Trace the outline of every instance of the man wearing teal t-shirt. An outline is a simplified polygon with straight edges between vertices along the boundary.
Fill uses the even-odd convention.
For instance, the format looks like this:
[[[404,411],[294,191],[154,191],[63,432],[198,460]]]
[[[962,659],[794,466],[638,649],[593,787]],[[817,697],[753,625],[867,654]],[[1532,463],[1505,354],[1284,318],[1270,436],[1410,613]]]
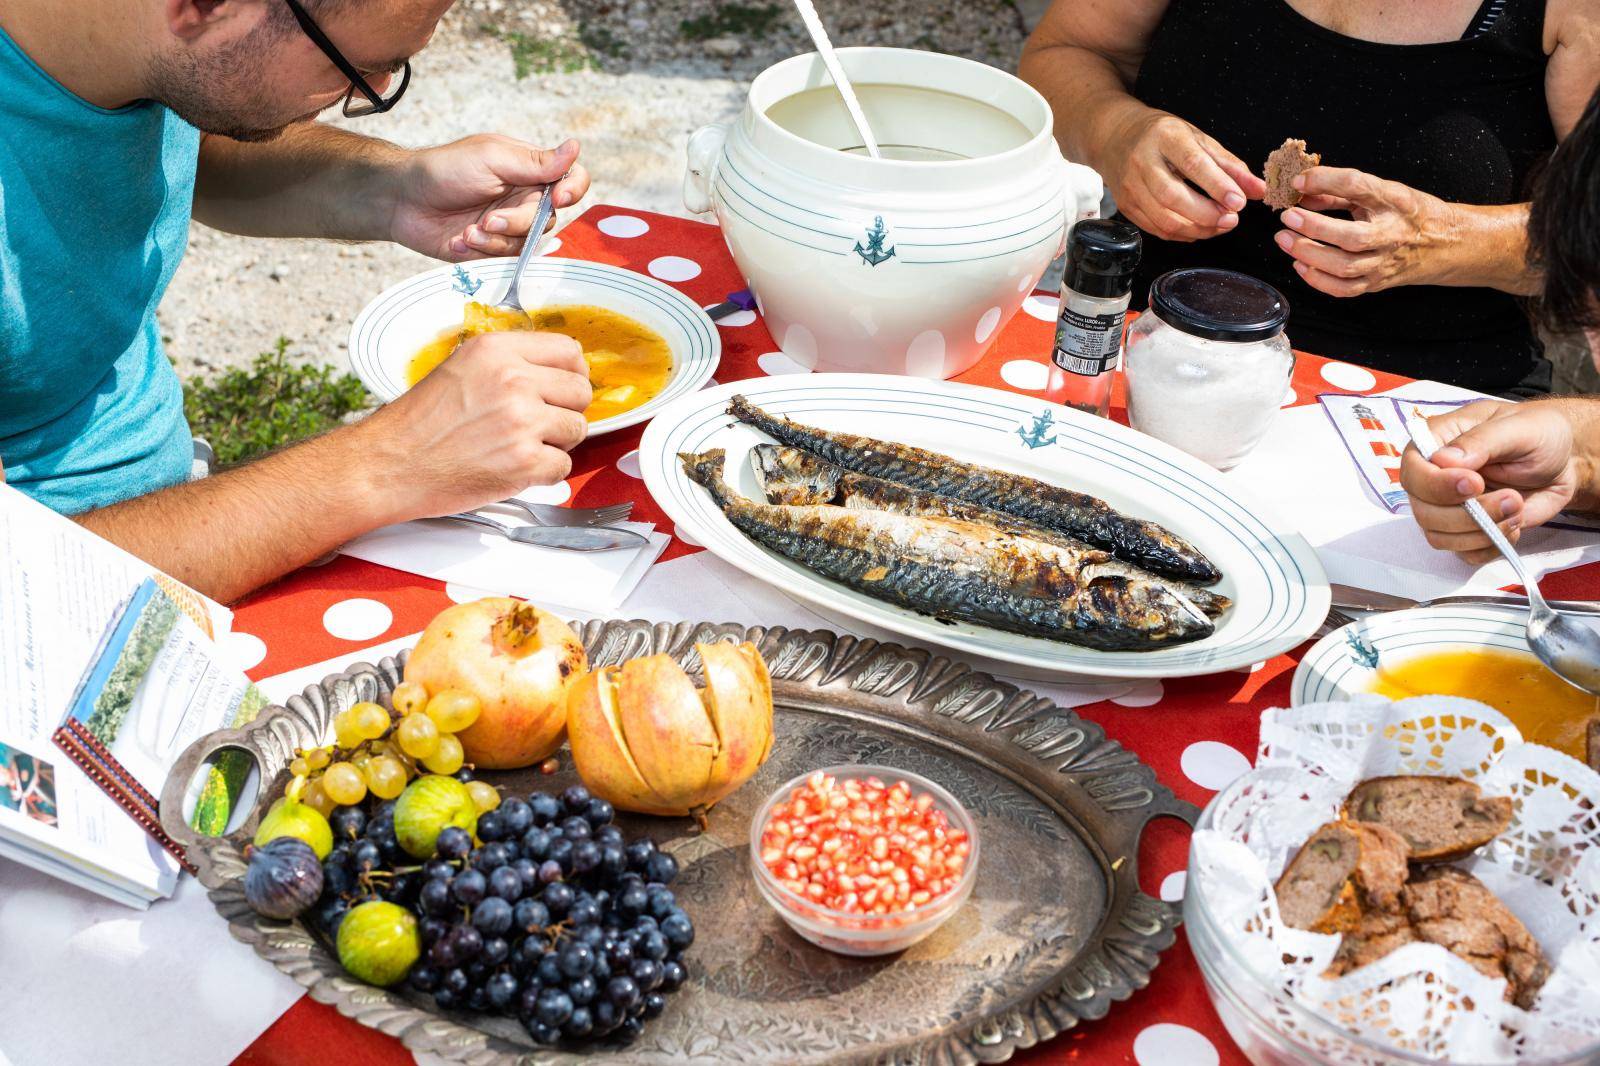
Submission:
[[[426,45],[449,0],[35,0],[0,3],[0,477],[205,593],[229,601],[379,525],[469,509],[568,474],[568,450],[583,439],[590,386],[579,346],[558,335],[519,333],[476,337],[414,389],[362,421],[217,476],[185,484],[192,454],[179,383],[161,348],[154,312],[186,246],[190,220],[249,236],[389,240],[447,261],[511,254],[520,250],[545,184],[557,180],[556,206],[575,204],[588,187],[574,141],[548,151],[505,137],[486,134],[432,149],[410,150],[312,121],[341,100],[347,116],[388,111],[410,81],[409,57]]]

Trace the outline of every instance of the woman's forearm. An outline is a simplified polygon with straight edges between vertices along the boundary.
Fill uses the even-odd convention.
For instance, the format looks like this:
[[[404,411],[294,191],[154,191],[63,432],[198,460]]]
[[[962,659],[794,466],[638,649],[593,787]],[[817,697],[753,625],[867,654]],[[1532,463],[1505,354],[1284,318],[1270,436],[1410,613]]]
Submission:
[[[1056,137],[1066,157],[1104,171],[1101,148],[1117,139],[1110,135],[1136,115],[1150,112],[1148,107],[1132,96],[1117,65],[1106,56],[1082,47],[1063,44],[1037,44],[1031,39],[1023,54],[1018,74],[1050,101],[1054,114]]]
[[[1527,229],[1530,204],[1522,203],[1506,205],[1449,205],[1450,250],[1443,256],[1437,284],[1465,287],[1487,287],[1518,295],[1534,295],[1540,290],[1541,276],[1527,264]]]

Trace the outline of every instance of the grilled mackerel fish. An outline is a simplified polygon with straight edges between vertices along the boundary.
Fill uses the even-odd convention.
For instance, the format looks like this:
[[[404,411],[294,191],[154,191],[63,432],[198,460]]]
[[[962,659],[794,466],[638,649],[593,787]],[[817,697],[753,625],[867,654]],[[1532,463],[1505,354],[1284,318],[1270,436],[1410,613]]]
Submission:
[[[751,463],[767,503],[796,505],[833,504],[853,509],[889,511],[912,516],[946,517],[994,527],[1024,539],[1040,541],[1069,549],[1085,550],[1088,545],[1036,524],[948,497],[922,492],[898,483],[849,472],[801,449],[762,443],[751,450]],[[1231,599],[1202,587],[1157,575],[1133,565],[1112,559],[1100,565],[1100,571],[1164,584],[1215,620],[1231,606]]]
[[[1201,585],[1213,584],[1221,578],[1220,571],[1195,547],[1156,523],[1123,515],[1100,499],[1027,477],[960,461],[937,452],[851,434],[834,433],[768,414],[741,396],[731,398],[728,414],[788,445],[801,448],[850,471],[906,485],[919,491],[950,497],[1013,516],[1072,537],[1154,573]]]
[[[703,486],[733,525],[757,542],[820,575],[875,598],[945,620],[975,623],[1006,631],[1106,650],[1144,651],[1200,639],[1213,633],[1213,624],[1200,609],[1165,584],[1128,576],[1124,568],[1100,549],[1035,541],[998,528],[953,518],[912,515],[823,504],[775,505],[755,502],[740,495],[724,482],[724,452],[720,450],[678,456],[688,477]]]

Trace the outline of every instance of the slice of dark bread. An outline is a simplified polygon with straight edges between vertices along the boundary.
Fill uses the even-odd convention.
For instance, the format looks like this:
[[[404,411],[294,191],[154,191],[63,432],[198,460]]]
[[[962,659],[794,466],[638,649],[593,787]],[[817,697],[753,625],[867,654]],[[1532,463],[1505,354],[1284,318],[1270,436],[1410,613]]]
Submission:
[[[1358,784],[1346,798],[1342,813],[1347,819],[1385,826],[1405,838],[1413,862],[1441,862],[1461,858],[1492,840],[1508,826],[1513,812],[1513,801],[1507,797],[1485,796],[1476,784],[1457,777],[1412,775],[1371,778]]]
[[[1466,872],[1449,866],[1421,870],[1403,889],[1397,912],[1367,912],[1345,935],[1325,976],[1336,977],[1368,964],[1411,942],[1430,942],[1446,948],[1487,976],[1507,980],[1505,998],[1526,1009],[1530,1007],[1550,972],[1548,960],[1526,927],[1482,882]]]
[[[1337,933],[1356,928],[1365,912],[1394,910],[1408,871],[1405,840],[1386,827],[1347,821],[1327,823],[1314,832],[1285,868],[1275,887],[1280,913],[1288,926],[1323,933]]]
[[[1267,187],[1263,202],[1277,211],[1299,204],[1302,193],[1293,187],[1292,180],[1302,172],[1320,164],[1320,154],[1307,152],[1305,141],[1297,139],[1286,139],[1280,147],[1269,154],[1264,166],[1263,176]]]

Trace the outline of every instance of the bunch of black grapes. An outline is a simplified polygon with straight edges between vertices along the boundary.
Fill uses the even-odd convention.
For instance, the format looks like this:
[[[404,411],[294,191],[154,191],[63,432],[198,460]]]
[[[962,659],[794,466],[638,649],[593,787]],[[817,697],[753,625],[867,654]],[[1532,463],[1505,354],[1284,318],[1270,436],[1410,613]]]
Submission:
[[[313,916],[331,937],[350,906],[368,899],[387,899],[417,912],[424,953],[407,978],[411,988],[432,995],[439,1008],[501,1014],[517,1018],[536,1042],[546,1045],[614,1035],[629,1040],[666,1007],[666,996],[686,981],[683,954],[694,940],[694,926],[668,886],[679,870],[676,860],[645,838],[629,841],[613,822],[614,808],[579,785],[556,793],[534,792],[525,800],[513,796],[477,819],[479,845],[462,829],[449,826],[437,837],[437,856],[418,867],[395,840],[391,800],[365,812],[360,806],[338,808],[330,818],[337,844],[324,863],[324,893]]]

